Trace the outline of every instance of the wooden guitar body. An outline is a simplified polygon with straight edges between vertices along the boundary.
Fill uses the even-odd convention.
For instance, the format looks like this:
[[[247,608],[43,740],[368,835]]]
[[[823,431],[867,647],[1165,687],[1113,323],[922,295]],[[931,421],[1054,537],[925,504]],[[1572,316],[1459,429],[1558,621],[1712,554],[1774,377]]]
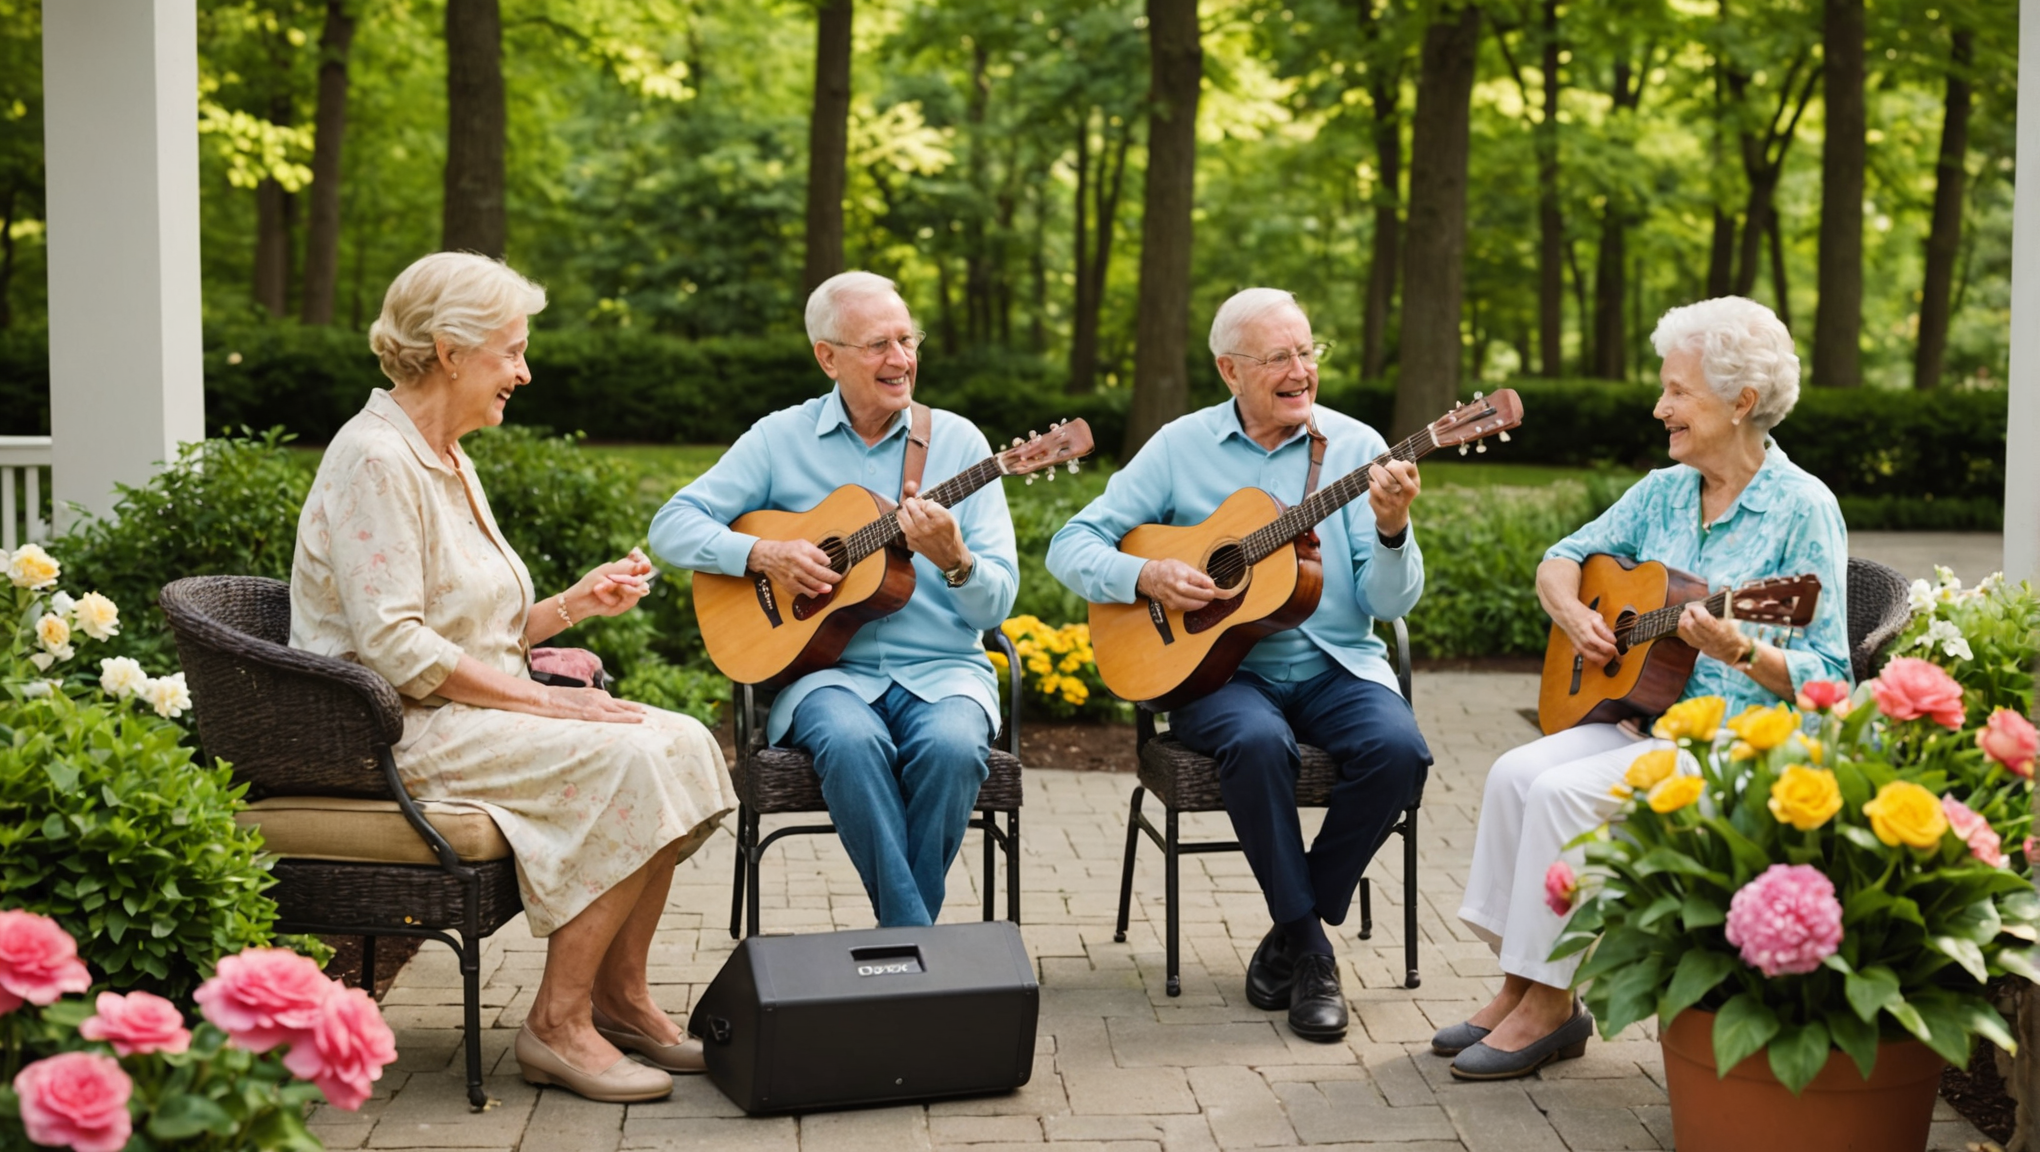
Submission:
[[[1538,716],[1541,729],[1548,735],[1585,723],[1613,723],[1632,717],[1654,716],[1678,701],[1699,653],[1674,635],[1629,647],[1606,665],[1591,665],[1581,657],[1561,629],[1553,625],[1548,643],[1540,689]],[[1629,630],[1621,626],[1648,611],[1708,597],[1706,582],[1656,562],[1641,562],[1596,553],[1582,564],[1581,599],[1621,635]]]
[[[1314,536],[1304,536],[1271,552],[1229,587],[1221,584],[1222,598],[1190,613],[1170,612],[1142,595],[1132,605],[1092,603],[1088,615],[1100,679],[1118,696],[1163,710],[1208,694],[1228,682],[1255,643],[1267,635],[1300,624],[1316,609],[1322,590],[1322,570]],[[1285,508],[1282,502],[1259,488],[1244,488],[1230,496],[1203,522],[1188,526],[1145,524],[1130,531],[1118,544],[1121,552],[1146,559],[1177,559],[1208,573],[1224,550],[1274,520]]]
[[[738,682],[779,688],[810,672],[834,665],[859,626],[904,607],[914,591],[915,576],[910,553],[895,544],[878,549],[858,563],[822,598],[795,596],[755,570],[740,578],[696,571],[691,585],[704,642],[717,668]],[[842,573],[843,542],[861,527],[894,508],[894,502],[854,483],[839,488],[806,512],[761,510],[742,515],[730,525],[734,531],[770,540],[806,539],[828,552]]]

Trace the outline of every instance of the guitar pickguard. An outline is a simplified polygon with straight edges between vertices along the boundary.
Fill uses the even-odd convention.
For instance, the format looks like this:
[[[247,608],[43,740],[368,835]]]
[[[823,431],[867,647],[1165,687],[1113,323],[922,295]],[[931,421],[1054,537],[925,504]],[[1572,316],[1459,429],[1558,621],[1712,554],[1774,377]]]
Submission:
[[[1194,635],[1216,626],[1236,611],[1244,599],[1240,594],[1212,601],[1203,607],[1186,613],[1184,617],[1186,631]]]

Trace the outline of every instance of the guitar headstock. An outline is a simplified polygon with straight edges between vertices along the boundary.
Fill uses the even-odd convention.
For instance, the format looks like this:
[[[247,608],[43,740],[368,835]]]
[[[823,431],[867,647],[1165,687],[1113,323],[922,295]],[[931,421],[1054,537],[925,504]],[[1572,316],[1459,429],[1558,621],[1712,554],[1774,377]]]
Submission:
[[[1504,442],[1508,441],[1507,430],[1521,425],[1522,407],[1519,395],[1512,389],[1505,388],[1484,396],[1477,391],[1471,403],[1462,402],[1428,427],[1437,448],[1459,446],[1461,456],[1465,455],[1469,445],[1477,445],[1477,451],[1486,452],[1485,438],[1496,435]]]
[[[1735,620],[1803,628],[1810,624],[1817,605],[1822,583],[1817,576],[1810,574],[1775,577],[1751,582],[1735,589],[1729,596],[1729,613]]]
[[[999,465],[1004,475],[1026,475],[1028,484],[1033,483],[1037,472],[1046,471],[1047,479],[1054,480],[1058,465],[1066,465],[1070,474],[1078,471],[1078,460],[1094,451],[1094,439],[1086,421],[1081,418],[1052,425],[1048,434],[1032,433],[1026,439],[1015,437],[1011,447],[997,454]]]

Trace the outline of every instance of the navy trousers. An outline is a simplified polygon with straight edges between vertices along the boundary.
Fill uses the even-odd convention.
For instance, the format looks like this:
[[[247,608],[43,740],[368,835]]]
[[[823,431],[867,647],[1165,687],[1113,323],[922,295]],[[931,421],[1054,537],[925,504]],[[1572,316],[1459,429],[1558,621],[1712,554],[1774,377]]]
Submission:
[[[1409,705],[1396,691],[1336,667],[1304,682],[1273,682],[1244,669],[1219,691],[1170,712],[1170,729],[1185,746],[1215,760],[1226,810],[1276,924],[1313,914],[1329,925],[1343,924],[1364,868],[1424,785],[1432,758]],[[1299,742],[1326,750],[1338,765],[1338,775],[1319,834],[1306,851],[1295,799],[1300,763]]]

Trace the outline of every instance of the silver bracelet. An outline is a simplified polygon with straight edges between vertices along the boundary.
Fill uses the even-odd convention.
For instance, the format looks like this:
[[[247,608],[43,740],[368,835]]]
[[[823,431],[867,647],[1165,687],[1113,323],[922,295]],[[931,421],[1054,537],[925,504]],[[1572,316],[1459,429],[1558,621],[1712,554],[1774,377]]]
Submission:
[[[575,623],[565,604],[563,592],[556,597],[556,608],[566,627],[572,627]]]

